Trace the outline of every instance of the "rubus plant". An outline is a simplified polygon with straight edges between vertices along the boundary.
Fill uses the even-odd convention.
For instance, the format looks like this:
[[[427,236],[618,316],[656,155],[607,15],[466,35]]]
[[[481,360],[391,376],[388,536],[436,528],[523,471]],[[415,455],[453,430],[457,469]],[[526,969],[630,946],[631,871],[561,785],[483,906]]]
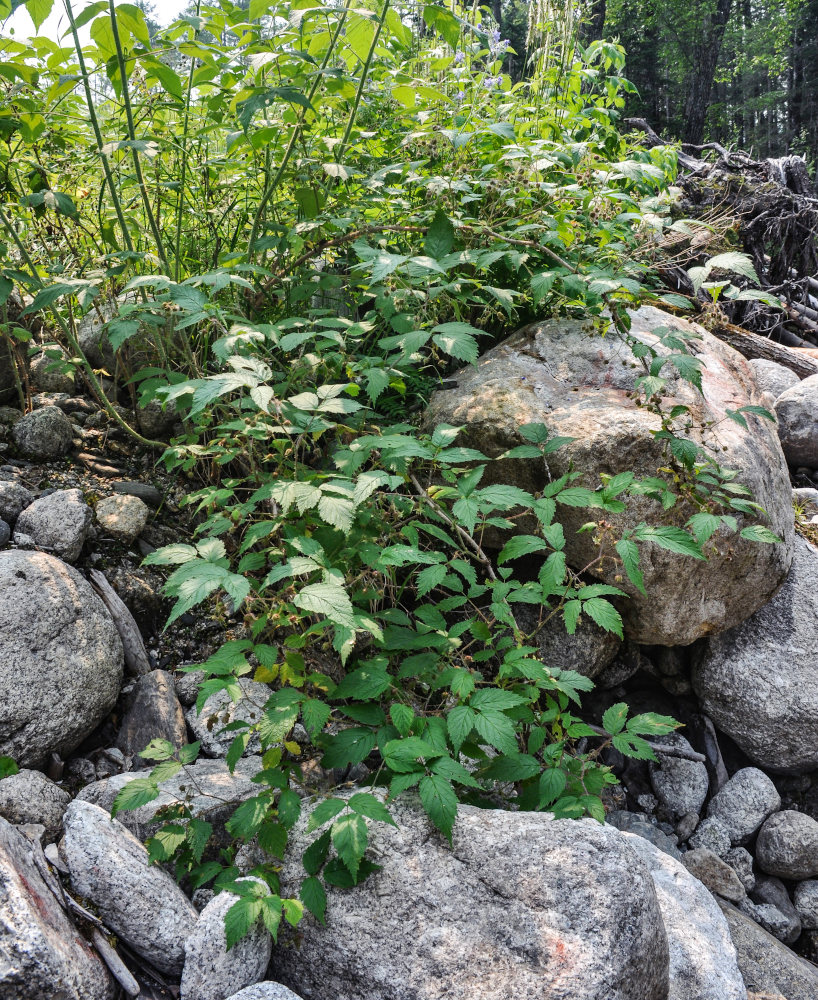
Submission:
[[[560,510],[584,507],[591,519],[622,510],[631,495],[649,495],[665,508],[692,494],[699,508],[684,528],[642,524],[614,541],[624,574],[640,590],[639,545],[648,542],[701,559],[711,521],[759,513],[726,471],[688,440],[688,414],[662,407],[666,363],[695,385],[698,366],[684,344],[662,336],[663,351],[646,350],[639,392],[658,415],[669,464],[645,481],[627,471],[582,485],[575,470],[533,493],[506,485],[483,485],[486,456],[458,444],[455,426],[422,432],[416,416],[455,363],[475,363],[482,347],[521,323],[546,315],[613,317],[611,336],[628,336],[627,309],[645,300],[687,307],[687,300],[663,293],[638,252],[641,226],[676,173],[672,149],[639,149],[619,133],[625,53],[610,42],[579,48],[573,23],[540,47],[535,78],[515,84],[502,72],[505,44],[483,9],[431,3],[418,10],[385,0],[318,7],[308,2],[201,3],[156,33],[136,6],[103,0],[81,6],[65,0],[71,46],[40,37],[26,44],[4,37],[0,72],[0,222],[8,239],[0,284],[3,302],[16,285],[32,297],[23,313],[49,312],[92,386],[115,417],[80,343],[78,318],[104,301],[105,332],[141,402],[158,399],[184,416],[186,430],[163,454],[167,468],[202,478],[189,500],[199,521],[195,538],[160,549],[147,561],[172,568],[166,590],[176,600],[169,623],[208,599],[244,620],[247,637],[228,642],[205,663],[198,708],[219,691],[237,700],[246,675],[270,687],[256,724],[233,722],[228,766],[259,744],[258,793],[237,807],[226,826],[234,847],[215,851],[212,824],[186,799],[163,813],[167,821],[148,844],[154,861],[176,860],[178,877],[237,893],[226,923],[231,946],[259,918],[275,935],[282,921],[297,923],[305,907],[324,920],[327,885],[353,885],[370,872],[367,821],[393,822],[389,803],[412,788],[441,833],[450,838],[459,802],[543,809],[564,817],[604,816],[600,793],[616,779],[599,757],[606,742],[630,756],[651,757],[650,737],[676,728],[673,719],[611,707],[601,733],[578,715],[589,679],[540,660],[536,633],[558,621],[573,635],[583,617],[621,636],[620,589],[593,581],[594,566],[568,567]],[[305,852],[300,899],[281,899],[277,868],[304,807],[298,763],[309,747],[338,775],[366,764],[370,788],[326,797],[303,821],[316,838]],[[142,754],[156,766],[120,791],[114,812],[155,800],[159,784],[193,764],[201,748],[154,741]],[[235,846],[253,838],[272,859],[259,870],[271,890],[236,880]],[[565,442],[531,423],[510,454],[540,464]],[[26,3],[38,26],[52,7],[48,0]],[[520,628],[522,606],[540,609],[532,631]]]

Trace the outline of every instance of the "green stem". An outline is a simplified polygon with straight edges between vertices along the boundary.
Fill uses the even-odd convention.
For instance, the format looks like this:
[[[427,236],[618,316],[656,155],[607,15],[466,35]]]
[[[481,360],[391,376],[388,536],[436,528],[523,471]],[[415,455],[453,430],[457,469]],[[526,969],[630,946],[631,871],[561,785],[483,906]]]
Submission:
[[[79,358],[92,389],[108,415],[124,430],[132,437],[149,448],[166,448],[164,443],[143,437],[126,422],[112,406],[98,380],[93,368],[81,348],[73,329],[68,326],[53,305],[49,309],[75,356]],[[0,222],[15,244],[23,262],[26,266],[35,285],[39,288],[44,287],[35,266],[18,234],[3,210],[0,207]]]
[[[182,155],[180,188],[177,209],[175,251],[175,280],[177,284],[181,279],[181,238],[187,168],[188,164],[188,152],[187,141],[189,128],[190,110],[193,86],[193,80],[195,69],[195,60],[191,59],[186,98],[182,142]],[[200,15],[201,0],[197,0],[196,7],[196,17]],[[198,37],[198,31],[194,31],[194,42]]]
[[[302,108],[297,122],[292,132],[281,162],[271,182],[267,185],[254,217],[249,238],[247,259],[248,263],[252,263],[253,255],[253,248],[268,204],[278,187],[280,183],[304,124],[308,108]],[[323,79],[323,73],[334,50],[353,0],[346,0],[346,2],[320,68],[316,74],[307,98],[310,105]]]
[[[128,128],[128,135],[132,143],[136,141],[134,123],[126,72],[126,64],[119,34],[114,0],[109,0],[109,6],[111,25],[117,56],[123,100]],[[144,178],[138,152],[132,145],[131,151],[136,175],[148,221],[154,238],[157,254],[163,266],[165,273],[169,275],[170,271],[162,240],[161,234],[152,209],[149,192]]]
[[[105,180],[111,196],[125,245],[128,251],[133,252],[134,248],[125,220],[120,200],[115,186],[108,156],[103,150],[104,143],[98,121],[88,79],[88,75],[72,9],[71,0],[64,0],[64,4],[68,18],[80,69],[87,107],[99,154],[102,163]]]
[[[337,159],[340,163],[354,126],[374,54],[390,5],[390,0],[384,0],[382,11],[377,25],[375,34],[363,67],[353,107],[343,136],[337,152]]]

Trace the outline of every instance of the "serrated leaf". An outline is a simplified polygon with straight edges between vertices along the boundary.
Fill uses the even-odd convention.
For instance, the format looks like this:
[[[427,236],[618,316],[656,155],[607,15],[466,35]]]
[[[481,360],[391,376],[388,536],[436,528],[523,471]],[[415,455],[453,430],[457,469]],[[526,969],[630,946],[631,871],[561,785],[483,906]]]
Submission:
[[[662,548],[675,553],[687,555],[700,560],[706,559],[697,542],[683,529],[670,526],[649,527],[645,525],[641,525],[635,530],[634,537],[641,541],[650,541]]]
[[[299,893],[300,898],[306,907],[322,925],[326,925],[326,916],[327,896],[322,884],[318,878],[311,876],[302,881]]]
[[[393,826],[397,826],[388,809],[380,800],[370,793],[362,792],[352,795],[348,801],[348,805],[352,810],[360,815],[379,822],[384,822]]]
[[[571,600],[566,602],[563,609],[563,617],[566,630],[569,635],[574,635],[582,610],[582,603],[577,600]]]
[[[320,583],[307,586],[292,598],[293,603],[304,610],[324,616],[334,623],[353,629],[358,628],[353,609],[349,596],[343,587],[335,584]]]
[[[157,782],[150,778],[137,778],[128,782],[118,793],[111,808],[111,814],[114,818],[119,811],[136,809],[156,799],[159,794]]]
[[[476,337],[483,335],[483,331],[477,329],[469,324],[461,322],[450,322],[441,324],[433,328],[433,342],[447,354],[459,360],[472,364],[476,362],[479,352]]]
[[[555,802],[562,795],[567,783],[567,776],[563,770],[556,768],[544,770],[540,778],[539,785],[539,808],[543,809]]]
[[[782,539],[769,529],[762,525],[752,525],[742,529],[740,533],[741,537],[747,540],[756,542],[773,544],[774,543],[781,543]]]
[[[624,727],[628,711],[628,707],[626,703],[620,702],[609,707],[602,716],[602,726],[612,736],[620,732]]]
[[[488,743],[504,754],[513,754],[518,752],[515,729],[512,720],[501,712],[490,710],[475,713],[474,726],[482,740]]]
[[[514,536],[503,548],[500,553],[497,560],[499,565],[509,561],[547,548],[547,544],[543,539],[530,535]]]
[[[390,707],[390,716],[393,723],[402,737],[406,737],[409,734],[415,714],[412,708],[404,704],[396,703]]]
[[[333,824],[331,833],[332,842],[339,856],[349,870],[353,877],[357,881],[359,866],[365,854],[368,842],[368,830],[366,822],[363,816],[354,813],[350,813],[343,816]]]
[[[452,745],[457,753],[463,743],[468,739],[474,727],[475,713],[472,709],[466,706],[457,706],[448,713],[447,720],[447,726]]]
[[[384,746],[382,751],[385,764],[393,771],[401,773],[410,772],[423,765],[418,762],[429,761],[441,756],[445,753],[426,740],[416,736],[409,736],[398,740],[390,740]]]
[[[656,760],[655,756],[649,745],[645,740],[638,736],[626,732],[615,735],[612,739],[612,745],[626,757],[631,757],[635,759]]]
[[[444,563],[429,566],[418,573],[416,583],[418,598],[424,597],[442,583],[448,572],[448,566]]]
[[[583,602],[582,609],[595,623],[606,631],[623,638],[623,628],[621,616],[614,606],[608,601],[602,598],[594,597]]]
[[[651,712],[635,715],[628,721],[627,728],[628,732],[640,735],[663,735],[673,731],[679,727],[679,723],[671,717]]]
[[[541,765],[534,757],[527,754],[516,753],[516,754],[501,755],[492,759],[487,765],[481,768],[481,775],[492,780],[508,782],[524,781],[540,773]]]
[[[425,252],[432,258],[439,260],[451,252],[454,245],[454,228],[446,213],[439,207],[426,234],[424,245]]]
[[[331,707],[324,702],[317,699],[309,699],[302,703],[301,710],[302,723],[314,741],[317,734],[321,732],[331,716]]]
[[[225,915],[224,921],[227,951],[231,950],[251,929],[261,914],[262,910],[262,899],[250,897],[240,897],[228,910]]]
[[[434,774],[423,777],[419,784],[419,790],[421,801],[425,810],[435,827],[446,836],[451,844],[452,838],[452,832],[457,810],[457,798],[453,788],[451,782],[441,775]]]
[[[688,520],[687,525],[693,532],[699,544],[701,545],[707,542],[718,529],[721,523],[720,517],[703,512],[694,515]]]
[[[307,832],[311,832],[321,826],[333,819],[346,808],[346,804],[345,800],[338,798],[329,798],[323,800],[311,811],[307,826]]]
[[[278,859],[283,859],[288,840],[288,834],[284,824],[270,820],[263,823],[259,829],[257,836],[259,846],[267,853]]]
[[[379,663],[362,666],[344,677],[332,693],[333,700],[342,699],[368,700],[379,696],[392,685],[392,677],[387,673],[385,665]]]
[[[342,767],[363,762],[376,746],[377,740],[376,734],[372,730],[356,727],[351,729],[344,730],[332,736],[329,744],[322,758],[322,766],[327,768]]]
[[[643,576],[639,567],[639,552],[637,544],[629,539],[622,539],[616,545],[616,550],[622,560],[625,571],[629,579],[643,595],[646,594],[644,583]]]
[[[305,870],[311,875],[316,875],[326,860],[331,842],[331,830],[328,829],[324,834],[311,844],[304,852],[302,856],[302,860]]]

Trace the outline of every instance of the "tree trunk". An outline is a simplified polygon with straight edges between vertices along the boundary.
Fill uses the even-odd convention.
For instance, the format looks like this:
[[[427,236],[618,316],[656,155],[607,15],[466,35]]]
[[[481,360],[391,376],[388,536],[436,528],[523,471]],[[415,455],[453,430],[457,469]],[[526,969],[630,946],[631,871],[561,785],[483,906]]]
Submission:
[[[705,122],[719,56],[723,39],[732,8],[732,0],[715,0],[715,9],[706,15],[702,27],[701,41],[697,47],[694,60],[694,69],[691,79],[684,112],[684,140],[689,143],[699,144],[703,142]]]
[[[581,36],[583,44],[587,45],[594,41],[602,38],[604,34],[605,23],[607,10],[607,0],[592,0],[589,11],[582,25]]]

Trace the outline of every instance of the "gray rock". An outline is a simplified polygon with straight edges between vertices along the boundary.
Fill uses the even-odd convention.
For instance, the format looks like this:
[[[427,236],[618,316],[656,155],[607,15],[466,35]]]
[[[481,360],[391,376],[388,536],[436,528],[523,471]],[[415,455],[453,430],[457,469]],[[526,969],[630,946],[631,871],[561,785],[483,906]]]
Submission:
[[[803,928],[811,930],[818,929],[818,880],[806,880],[796,885],[793,896],[793,902]]]
[[[699,814],[694,812],[690,812],[681,817],[677,823],[674,831],[680,844],[685,843],[695,830],[699,823],[700,819]]]
[[[128,495],[113,495],[98,501],[95,511],[96,519],[104,533],[118,540],[129,543],[139,536],[146,526],[150,511],[145,503],[137,497]]]
[[[765,821],[758,835],[756,843],[756,861],[760,868],[768,874],[787,879],[798,880],[810,879],[818,875],[818,822],[805,814],[792,810],[786,810],[775,814]]]
[[[50,459],[64,457],[71,448],[74,434],[71,422],[61,409],[55,406],[45,406],[23,416],[13,427],[12,434],[15,445],[25,454],[37,459]]]
[[[713,893],[735,902],[740,902],[746,895],[746,891],[737,874],[730,866],[711,851],[705,848],[699,848],[686,852],[682,857],[682,862],[686,869],[709,889]]]
[[[206,674],[201,670],[194,670],[183,673],[177,673],[174,680],[176,692],[179,699],[182,704],[187,707],[194,705],[197,699],[201,685],[206,678]]]
[[[724,857],[729,850],[731,845],[730,835],[722,820],[716,817],[710,817],[703,820],[689,839],[689,846],[694,849],[708,849],[719,857]]]
[[[155,487],[149,484],[136,481],[122,481],[111,484],[115,493],[137,497],[150,507],[157,508],[161,505],[163,498],[162,493]]]
[[[615,829],[590,821],[555,820],[550,815],[459,806],[452,847],[434,831],[415,797],[403,796],[391,807],[398,828],[379,823],[370,825],[371,856],[383,867],[360,886],[344,891],[329,888],[326,928],[306,915],[295,932],[282,931],[270,968],[270,977],[295,990],[307,1000],[324,1000],[330,983],[333,995],[350,1000],[424,1000],[433,996],[456,1000],[471,1000],[475,997],[536,997],[540,1000],[665,1000],[668,988],[668,944],[651,876],[632,847]],[[294,827],[282,874],[282,896],[296,895],[302,879],[301,852],[317,835],[305,835],[306,815]],[[297,936],[299,947],[284,940]]]
[[[18,533],[30,536],[40,548],[47,549],[68,562],[77,561],[87,537],[92,518],[92,513],[79,489],[60,490],[36,500],[24,509],[16,521],[15,540]]]
[[[782,447],[788,463],[793,466],[804,466],[813,469],[818,467],[818,389],[818,375],[813,375],[801,381],[796,385],[786,390],[775,402],[775,414],[778,419],[778,432]]]
[[[718,819],[725,829],[733,845],[747,844],[765,820],[781,807],[780,796],[772,780],[758,768],[747,767],[737,771],[711,800],[707,810],[709,817]]]
[[[675,835],[667,835],[653,822],[648,821],[643,815],[622,810],[612,810],[606,818],[608,823],[623,832],[632,833],[647,840],[660,850],[677,860],[681,858],[681,853],[678,848],[678,840]]]
[[[161,971],[173,976],[181,973],[184,961],[184,943],[196,925],[198,913],[166,870],[149,863],[147,850],[125,827],[101,808],[84,801],[74,800],[66,812],[64,820],[65,835],[62,848],[74,891],[93,903],[104,922],[135,951]]]
[[[250,986],[233,995],[227,1000],[302,1000],[299,996],[281,984],[267,981]]]
[[[8,523],[1,519],[0,520],[0,546],[4,546],[8,543],[11,537],[11,529]]]
[[[818,969],[801,958],[752,920],[727,902],[720,900],[719,904],[728,921],[733,942],[736,948],[739,967],[748,990],[758,992],[780,993],[788,1000],[814,1000],[818,995]]]
[[[703,395],[667,368],[662,373],[669,379],[664,404],[689,406],[694,428],[717,422],[721,464],[735,470],[770,516],[770,528],[785,540],[783,546],[753,544],[725,528],[711,538],[707,561],[694,560],[647,545],[641,558],[647,597],[624,580],[616,557],[598,572],[602,581],[625,588],[631,598],[621,607],[627,636],[639,642],[679,646],[738,625],[770,599],[786,575],[792,559],[793,515],[788,475],[774,424],[753,416],[747,429],[726,418],[725,409],[761,401],[749,368],[741,356],[700,327],[648,306],[631,313],[631,335],[665,354],[652,331],[663,326],[699,335],[695,351],[703,366]],[[601,474],[632,470],[640,477],[654,476],[664,464],[660,441],[654,436],[661,423],[647,407],[638,407],[634,385],[643,368],[621,338],[612,330],[604,337],[591,333],[587,321],[554,319],[528,326],[483,355],[478,364],[454,373],[457,388],[434,392],[424,419],[426,428],[443,423],[463,427],[459,442],[476,447],[493,459],[522,442],[518,427],[529,422],[545,423],[553,435],[571,436],[574,441],[548,456],[548,472],[556,478],[572,467],[583,474],[579,484],[595,489]],[[664,515],[653,499],[629,497],[624,513],[605,513],[615,535],[642,522],[679,525],[695,510],[683,500]],[[546,473],[541,460],[505,459],[489,463],[482,485],[499,482],[537,491],[545,485]],[[569,566],[580,568],[595,562],[601,553],[593,532],[576,533],[588,519],[587,510],[570,508],[562,512]]]
[[[161,824],[154,819],[157,810],[163,806],[186,803],[194,816],[208,820],[214,827],[214,836],[222,846],[226,841],[224,823],[240,803],[258,794],[260,786],[251,781],[252,776],[262,770],[261,760],[257,756],[239,759],[233,774],[222,760],[200,760],[184,769],[174,777],[159,784],[160,795],[157,799],[135,810],[122,811],[117,818],[141,841],[154,834]],[[106,810],[110,809],[119,791],[131,781],[141,776],[137,773],[123,773],[88,785],[79,792],[78,799],[99,805]]]
[[[760,906],[766,904],[774,906],[784,918],[783,928],[778,933],[768,926],[767,929],[786,944],[792,944],[801,934],[802,927],[798,911],[791,901],[785,885],[777,878],[766,876],[760,876],[756,881],[755,887],[751,894],[751,900]]]
[[[745,916],[749,917],[780,941],[784,942],[789,934],[791,925],[789,917],[785,914],[775,905],[766,903],[756,903],[747,897],[738,903],[737,907]]]
[[[58,348],[50,347],[48,351],[35,356],[29,363],[29,374],[34,388],[40,392],[53,393],[74,393],[74,380],[73,373],[65,373],[59,370],[60,362],[60,356],[64,362],[66,358],[65,352]]]
[[[709,893],[679,862],[660,851],[646,841],[631,834],[625,834],[629,844],[648,868],[652,877],[668,941],[670,959],[668,1000],[745,1000],[746,994],[726,921]]]
[[[35,552],[0,551],[0,667],[0,752],[14,758],[20,766],[40,766],[52,752],[67,756],[107,715],[115,705],[123,675],[123,648],[116,628],[106,609],[85,579],[76,571],[51,555]]]
[[[693,684],[703,708],[719,729],[728,734],[751,760],[767,770],[782,773],[800,773],[818,768],[818,687],[814,680],[815,621],[818,616],[818,551],[803,538],[797,538],[792,571],[775,598],[743,624],[702,644],[697,656],[693,674]]]
[[[187,732],[183,710],[176,696],[171,676],[162,669],[140,676],[128,698],[127,709],[117,739],[117,747],[127,755],[138,755],[154,737],[167,740],[178,748],[187,743]],[[135,756],[133,767],[152,767],[154,763]]]
[[[44,881],[35,863],[31,843],[8,822],[0,818],[0,995],[6,1000],[113,1000],[115,993],[114,983],[100,959],[76,929]]]
[[[243,676],[237,682],[242,691],[239,701],[234,704],[226,691],[219,691],[210,696],[199,714],[194,704],[185,715],[196,740],[201,740],[203,754],[213,757],[225,757],[239,731],[223,731],[224,727],[235,721],[243,721],[253,724],[259,722],[263,715],[263,709],[271,694],[270,687]],[[246,754],[259,754],[261,747],[260,736],[253,734],[247,747]]]
[[[40,772],[23,768],[19,772],[0,781],[0,815],[9,822],[17,825],[26,824],[42,824],[50,840],[55,839],[61,829],[63,815],[71,799],[70,795]]]
[[[613,661],[621,644],[617,636],[602,629],[586,616],[581,618],[573,635],[568,635],[561,616],[553,616],[538,630],[538,607],[520,604],[515,607],[514,615],[521,630],[529,636],[527,643],[536,647],[540,659],[549,666],[573,670],[589,678],[596,677]]]
[[[7,403],[13,401],[18,397],[15,376],[16,361],[5,338],[0,345],[0,402]]]
[[[195,928],[185,943],[185,959],[180,990],[180,1000],[220,1000],[260,981],[264,975],[271,956],[272,944],[270,935],[261,922],[256,923],[249,933],[228,951],[226,946],[225,927],[225,914],[237,902],[238,897],[228,892],[223,892],[212,900],[201,913]],[[262,879],[244,879],[240,881],[254,881],[268,889]]]
[[[799,376],[789,369],[775,362],[764,359],[753,359],[748,362],[760,391],[767,396],[767,402],[769,406],[774,405],[776,400],[787,390],[799,384],[800,380]]]
[[[158,399],[152,399],[143,407],[138,407],[136,412],[137,422],[142,433],[149,437],[160,437],[168,433],[179,418],[171,404],[166,410]]]
[[[733,868],[748,893],[755,887],[756,877],[753,870],[753,859],[751,854],[744,847],[736,847],[727,852],[724,856],[724,860]]]
[[[658,799],[676,819],[692,812],[699,812],[707,796],[709,785],[707,769],[704,763],[688,760],[682,758],[659,754],[657,762],[650,762],[649,769],[651,784]],[[692,750],[690,744],[681,734],[671,733],[654,740],[660,744]]]
[[[809,487],[807,488],[797,488],[793,489],[793,497],[799,504],[804,505],[810,504],[818,508],[818,489]]]
[[[0,481],[0,517],[9,524],[13,526],[21,512],[35,500],[33,494],[21,484],[13,481]]]

